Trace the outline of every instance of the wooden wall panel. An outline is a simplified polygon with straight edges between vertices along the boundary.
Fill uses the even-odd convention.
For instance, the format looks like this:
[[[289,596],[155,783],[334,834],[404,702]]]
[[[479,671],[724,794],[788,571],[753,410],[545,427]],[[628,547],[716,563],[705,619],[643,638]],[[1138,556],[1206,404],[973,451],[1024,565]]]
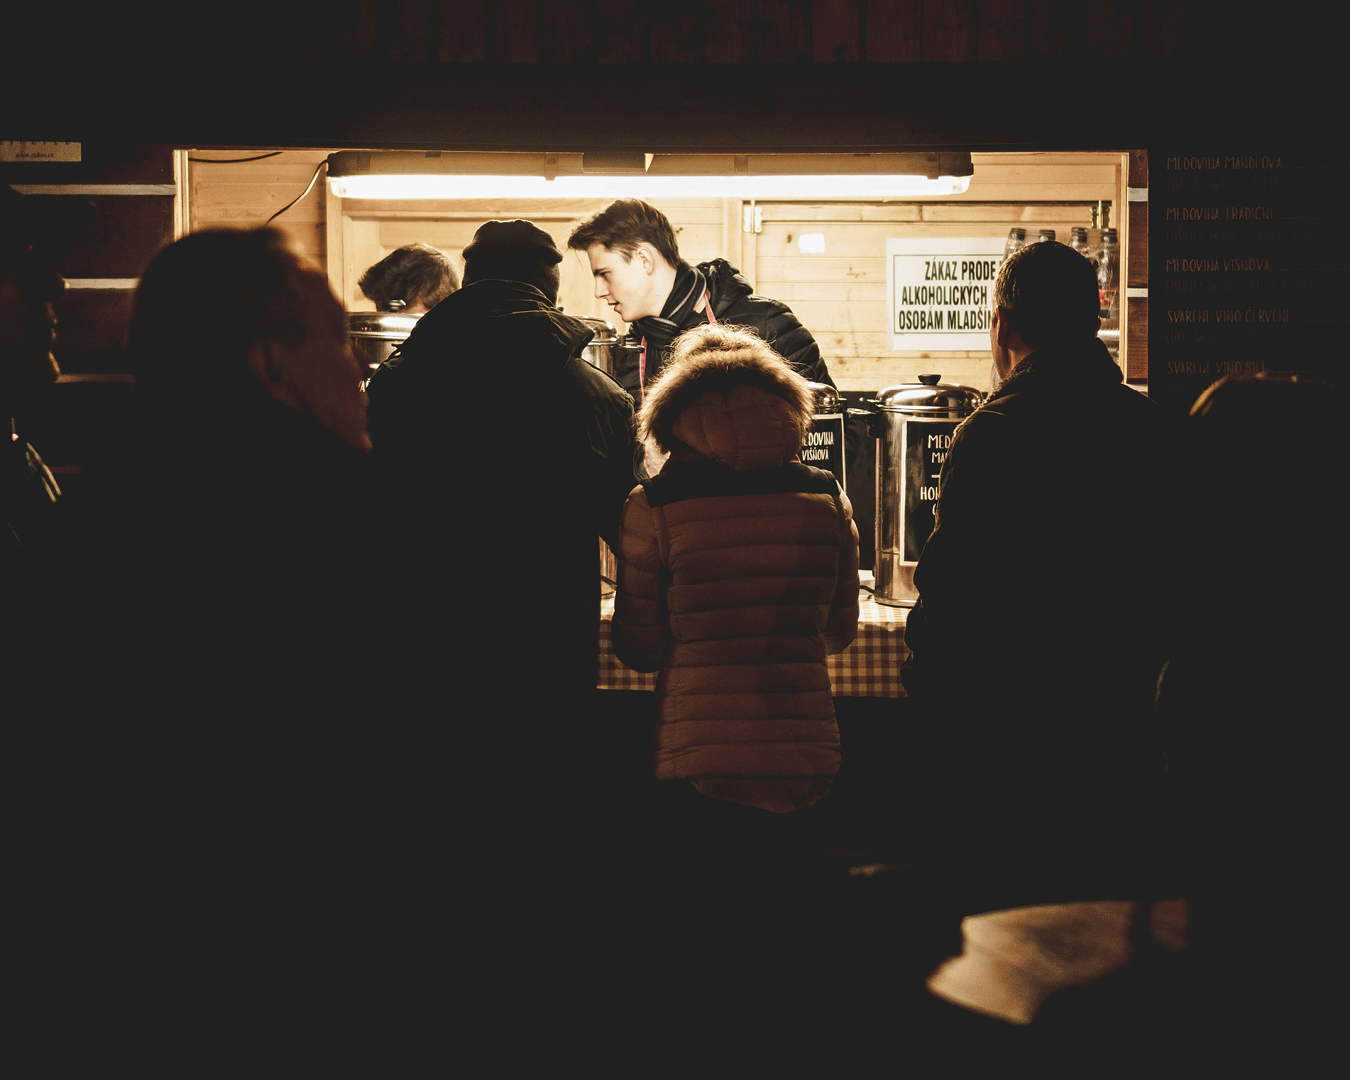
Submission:
[[[91,354],[104,354],[125,348],[135,292],[130,289],[76,289],[69,289],[56,302],[59,344],[58,359],[64,372],[121,371],[126,367],[100,367],[90,363]]]
[[[1126,298],[1126,312],[1129,340],[1126,376],[1129,381],[1147,383],[1148,377],[1148,298]]]
[[[425,62],[432,58],[432,50],[439,44],[431,39],[433,0],[399,0],[394,20],[395,32],[387,55],[389,60],[418,63]]]
[[[68,291],[55,302],[58,324],[54,353],[63,371],[56,383],[21,405],[15,418],[20,430],[56,472],[66,477],[103,457],[114,448],[118,434],[129,428],[130,366],[125,346],[135,281],[155,254],[173,237],[175,214],[173,194],[140,194],[146,185],[172,188],[175,179],[172,148],[160,145],[96,142],[81,145],[81,162],[6,165],[5,181],[18,186],[35,185],[44,189],[46,198],[94,203],[99,213],[89,231],[69,252],[60,269],[68,280]],[[96,185],[112,189],[93,193],[64,190],[64,185]]]
[[[540,0],[497,0],[490,8],[491,18],[488,24],[489,42],[489,60],[500,63],[536,63],[541,59],[540,22]]]
[[[979,0],[977,7],[977,21],[974,29],[975,39],[975,58],[979,60],[1019,60],[1023,58],[1025,49],[1024,0]]]
[[[1146,293],[1148,285],[1148,246],[1149,205],[1147,201],[1129,201],[1127,224],[1128,248],[1126,263],[1127,273],[1127,288],[1143,291],[1145,295],[1126,298],[1126,333],[1128,344],[1126,375],[1129,380],[1146,383],[1148,378],[1148,311],[1149,299]],[[1128,169],[1128,187],[1147,192],[1149,182],[1148,151],[1130,151]]]
[[[709,64],[752,63],[757,59],[755,18],[756,0],[726,0],[711,4],[705,23],[704,42],[704,58]]]
[[[482,0],[438,0],[438,57],[442,62],[455,63],[478,63],[487,59],[487,28],[485,6]]]
[[[233,161],[266,151],[193,151],[191,158],[216,160],[210,163],[189,161],[189,183],[190,227],[194,230],[212,227],[254,228],[263,225],[271,215],[301,194],[319,164],[327,158],[328,150],[287,151],[261,161]],[[324,178],[322,174],[307,197],[273,221],[272,225],[285,233],[293,248],[322,268],[326,262]]]
[[[142,194],[147,184],[173,191],[174,169],[172,148],[158,145],[93,143],[81,147],[83,161],[68,163],[18,164],[6,167],[5,178],[10,184],[42,187],[45,198],[93,203],[99,212],[90,229],[68,253],[60,268],[68,281],[68,291],[56,301],[57,337],[53,351],[63,372],[55,383],[19,406],[15,417],[18,429],[61,477],[69,477],[113,451],[120,433],[128,431],[131,381],[125,345],[135,280],[174,233],[175,205],[173,194]],[[97,185],[106,189],[93,193],[66,189],[65,185]]]
[[[63,267],[67,278],[138,278],[155,255],[173,239],[174,199],[172,195],[150,196],[111,196],[91,197],[99,211],[90,232],[69,253]]]
[[[925,62],[947,61],[952,62],[971,60],[971,30],[969,5],[962,3],[935,3],[927,0],[922,4],[921,23],[921,33],[918,59]]]
[[[578,63],[594,59],[594,39],[592,23],[589,17],[590,0],[543,0],[542,11],[543,29],[542,48],[544,61],[550,63]]]
[[[637,63],[649,58],[644,56],[644,43],[646,39],[646,29],[642,17],[642,5],[636,0],[595,0],[595,35],[597,44],[596,57],[598,62],[608,64]]]
[[[702,63],[705,57],[704,30],[707,18],[705,4],[691,3],[687,2],[657,4],[652,7],[651,40],[651,59],[654,64],[673,64]]]
[[[917,61],[920,57],[920,40],[922,32],[922,0],[868,0],[864,22],[865,38],[865,61],[887,63]]]
[[[763,63],[801,63],[810,59],[809,34],[810,5],[804,0],[760,0],[757,6],[758,60]]]
[[[851,63],[861,60],[862,0],[816,0],[812,5],[812,60],[817,63]]]
[[[1130,56],[1133,44],[1134,28],[1134,5],[1120,3],[1116,0],[1086,0],[1085,50],[1087,57],[1103,59],[1124,59]]]
[[[1078,11],[1062,11],[1080,7],[1078,0],[1030,0],[1028,13],[1030,24],[1030,31],[1026,36],[1029,40],[1030,59],[1058,58],[1071,54],[1071,50],[1066,50],[1066,41],[1081,41],[1081,28],[1076,34],[1073,27],[1065,25],[1071,20],[1081,23],[1081,18],[1075,19]]]
[[[869,392],[937,370],[947,379],[985,388],[989,384],[989,351],[887,352],[887,239],[917,236],[986,237],[1003,241],[1012,225],[1023,225],[1033,241],[1041,227],[1055,228],[1058,240],[1067,241],[1070,227],[1090,227],[1092,205],[1099,199],[1117,201],[1122,179],[1118,155],[1027,155],[975,155],[975,176],[966,195],[951,201],[762,203],[763,231],[756,239],[755,285],[758,292],[787,302],[816,337],[836,383],[844,390]],[[824,254],[800,254],[799,243],[802,233],[824,234]],[[1100,230],[1088,228],[1090,246],[1100,241]],[[1055,201],[1037,200],[1054,191]]]

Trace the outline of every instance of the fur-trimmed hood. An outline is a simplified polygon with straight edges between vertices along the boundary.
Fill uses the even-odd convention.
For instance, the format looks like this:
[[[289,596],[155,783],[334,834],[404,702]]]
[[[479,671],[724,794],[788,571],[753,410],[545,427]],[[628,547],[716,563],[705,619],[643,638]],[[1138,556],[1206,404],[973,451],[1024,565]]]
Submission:
[[[812,420],[813,398],[807,382],[750,330],[722,325],[710,325],[691,330],[676,340],[669,364],[648,391],[639,420],[639,435],[676,454],[689,451],[741,471],[777,468],[796,458]]]

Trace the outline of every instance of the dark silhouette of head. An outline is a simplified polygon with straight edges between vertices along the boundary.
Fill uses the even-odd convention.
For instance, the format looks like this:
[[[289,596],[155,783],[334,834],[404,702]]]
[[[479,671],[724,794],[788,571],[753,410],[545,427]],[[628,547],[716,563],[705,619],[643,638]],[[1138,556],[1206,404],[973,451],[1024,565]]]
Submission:
[[[359,389],[360,371],[348,341],[343,311],[322,273],[291,252],[281,232],[267,228],[250,231],[223,229],[195,232],[162,251],[145,271],[136,295],[129,340],[139,391],[160,416],[182,426],[213,416],[221,418],[266,396],[314,417],[351,444],[367,448],[364,401]]]
[[[486,279],[500,279],[524,282],[540,290],[551,303],[556,303],[560,280],[558,265],[562,256],[551,236],[531,222],[522,219],[489,221],[479,228],[463,253],[465,263],[464,286]]]
[[[1043,241],[1023,248],[1006,259],[1000,268],[994,287],[994,304],[1005,312],[1009,322],[1028,346],[1035,350],[1077,345],[1093,339],[1099,326],[1099,292],[1095,266],[1091,261],[1067,246],[1054,241]]]

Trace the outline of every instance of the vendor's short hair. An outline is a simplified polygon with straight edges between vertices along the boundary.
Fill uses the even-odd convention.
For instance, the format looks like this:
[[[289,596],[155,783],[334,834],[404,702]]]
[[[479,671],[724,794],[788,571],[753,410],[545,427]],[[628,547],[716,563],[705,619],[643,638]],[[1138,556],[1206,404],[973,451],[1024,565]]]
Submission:
[[[584,251],[597,243],[609,250],[618,252],[630,259],[640,243],[647,242],[673,267],[678,267],[681,263],[675,231],[669,220],[660,210],[641,200],[626,198],[617,200],[580,224],[573,231],[568,242],[569,248]]]
[[[357,283],[364,295],[375,303],[378,309],[386,310],[391,302],[400,300],[410,305],[420,300],[430,309],[460,287],[460,278],[450,260],[442,251],[424,243],[415,243],[398,248],[366,270]]]
[[[1017,251],[1003,262],[994,284],[994,303],[1007,312],[1008,321],[1030,348],[1037,349],[1076,343],[1095,336],[1098,326],[1100,303],[1095,263],[1071,248],[1054,241],[1041,241]]]

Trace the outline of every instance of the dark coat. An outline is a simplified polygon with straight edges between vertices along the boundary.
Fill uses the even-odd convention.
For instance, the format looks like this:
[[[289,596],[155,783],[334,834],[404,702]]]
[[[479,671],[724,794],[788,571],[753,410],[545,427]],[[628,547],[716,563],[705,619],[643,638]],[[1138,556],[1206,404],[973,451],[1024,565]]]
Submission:
[[[624,499],[636,483],[632,399],[614,381],[579,357],[594,333],[587,324],[559,312],[536,288],[520,282],[488,279],[463,287],[423,317],[401,350],[371,378],[369,415],[375,471],[392,502],[378,577],[405,597],[409,615],[421,626],[427,609],[455,614],[450,623],[468,636],[459,655],[475,665],[475,678],[488,684],[496,673],[514,687],[526,676],[554,689],[592,690],[596,684],[599,611],[599,537],[615,542]],[[492,410],[483,387],[506,382],[514,388],[510,410]],[[406,643],[406,631],[391,629],[391,633]]]
[[[21,697],[36,704],[51,697],[44,688],[50,668],[52,638],[62,619],[53,609],[62,575],[58,545],[62,539],[58,484],[37,451],[11,430],[0,434],[0,561],[0,602],[6,614],[0,633],[0,681],[11,704]]]
[[[707,279],[714,317],[721,323],[750,327],[794,368],[809,381],[834,385],[818,345],[809,330],[804,327],[786,304],[755,294],[749,281],[723,258],[696,265]],[[639,392],[639,371],[640,335],[631,332],[618,351],[615,379],[635,398]],[[707,322],[704,312],[698,311],[689,315],[682,329],[691,329]],[[663,356],[661,365],[648,365],[647,380],[649,386],[666,362]]]
[[[79,515],[86,551],[71,571],[92,609],[75,626],[88,628],[91,658],[116,658],[107,678],[128,688],[143,709],[178,714],[185,694],[198,715],[232,715],[242,701],[253,718],[300,711],[311,717],[354,708],[368,614],[358,580],[371,549],[367,457],[316,420],[247,387],[239,392],[223,389],[211,408],[191,409],[183,402],[142,401],[135,432],[107,468],[89,479],[92,500]]]
[[[1032,354],[956,432],[941,474],[936,523],[914,573],[920,599],[909,618],[905,636],[913,655],[902,676],[908,693],[922,711],[933,775],[960,776],[967,791],[1050,798],[1065,784],[1081,796],[1147,775],[1162,763],[1151,711],[1153,691],[1165,654],[1166,605],[1171,594],[1168,566],[1176,526],[1170,484],[1177,446],[1175,423],[1158,405],[1127,385],[1103,346],[1095,341],[1075,353]]]

